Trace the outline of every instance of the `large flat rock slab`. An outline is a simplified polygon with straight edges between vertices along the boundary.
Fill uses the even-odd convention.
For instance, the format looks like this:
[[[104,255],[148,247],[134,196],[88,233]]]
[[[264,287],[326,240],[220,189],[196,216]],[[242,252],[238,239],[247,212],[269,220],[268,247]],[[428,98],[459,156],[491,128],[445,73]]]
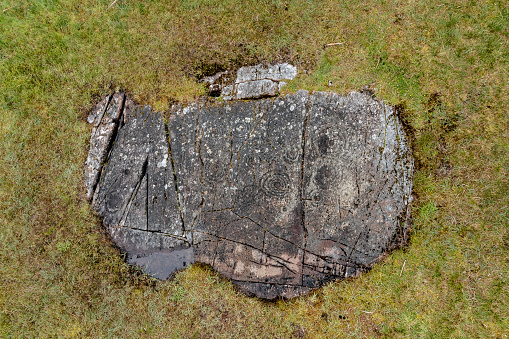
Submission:
[[[333,93],[299,91],[295,94],[277,98],[213,103],[204,101],[186,106],[177,106],[167,113],[154,112],[149,106],[141,106],[118,94],[107,98],[97,106],[90,119],[94,126],[94,135],[101,135],[100,143],[92,137],[90,157],[100,160],[88,161],[86,181],[93,208],[100,214],[116,245],[127,254],[127,260],[163,280],[173,272],[195,262],[207,263],[248,294],[268,299],[301,295],[329,281],[357,275],[369,268],[397,244],[407,225],[412,187],[413,160],[402,125],[391,107],[365,94],[354,92],[344,96]],[[241,75],[245,81],[261,81],[267,76],[252,70]],[[291,77],[278,69],[270,71],[275,80]],[[107,132],[97,133],[103,123]]]

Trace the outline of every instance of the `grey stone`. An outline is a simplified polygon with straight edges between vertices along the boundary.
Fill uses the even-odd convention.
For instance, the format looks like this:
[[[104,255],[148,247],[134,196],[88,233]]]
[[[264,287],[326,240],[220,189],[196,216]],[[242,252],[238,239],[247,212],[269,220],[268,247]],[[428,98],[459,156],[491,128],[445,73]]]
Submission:
[[[224,86],[221,91],[221,97],[225,100],[230,100],[234,99],[235,94],[234,91],[234,85],[226,85],[228,86]]]
[[[109,95],[96,106],[88,117],[87,121],[93,125],[92,133],[90,141],[90,147],[85,167],[85,182],[87,190],[86,195],[87,199],[92,199],[93,193],[99,177],[101,168],[107,154],[109,145],[118,125],[118,120],[123,109],[124,101],[124,94],[117,93],[111,97]]]
[[[93,207],[101,216],[114,241],[127,256],[129,262],[144,267],[147,272],[162,279],[195,261],[210,265],[248,294],[268,299],[301,295],[329,281],[357,275],[369,268],[396,245],[407,227],[412,187],[413,161],[405,133],[392,108],[366,94],[352,93],[345,96],[331,93],[299,91],[295,94],[271,99],[214,103],[201,102],[172,108],[167,120],[147,106],[135,106],[128,98],[121,115],[116,115],[115,137],[107,146],[107,154],[94,195]],[[100,114],[95,113],[90,123],[97,123]],[[243,80],[257,76],[245,73]],[[251,82],[264,80],[255,78]]]
[[[165,124],[160,114],[152,112],[149,106],[134,106],[127,106],[115,140],[112,144],[107,163],[103,167],[101,178],[97,186],[92,205],[100,214],[113,239],[123,251],[128,252],[128,261],[132,262],[136,258],[175,248],[188,247],[189,241],[185,236],[175,188],[173,168],[171,162]]]
[[[264,66],[263,65],[249,66],[242,67],[238,70],[237,75],[236,83],[266,79],[275,81],[288,80],[293,80],[297,74],[297,68],[294,66],[287,63],[280,64]]]
[[[237,95],[237,99],[254,99],[266,96],[275,96],[278,90],[278,85],[276,82],[266,79],[261,79],[263,80],[258,80],[240,83],[236,87]]]
[[[270,65],[266,66],[262,65],[250,66],[246,66],[239,69],[237,73],[237,77],[234,84],[223,86],[221,90],[221,96],[224,100],[243,99],[258,99],[258,98],[275,96],[287,83],[281,80],[293,80],[297,74],[297,68],[287,63],[282,64]],[[207,83],[214,81],[215,77],[206,78]]]

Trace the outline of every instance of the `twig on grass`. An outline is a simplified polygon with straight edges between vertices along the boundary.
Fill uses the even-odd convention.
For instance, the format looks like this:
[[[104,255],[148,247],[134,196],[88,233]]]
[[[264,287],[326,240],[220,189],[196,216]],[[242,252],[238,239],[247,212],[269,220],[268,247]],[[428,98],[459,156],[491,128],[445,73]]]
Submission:
[[[13,8],[14,7],[16,6],[14,5],[10,7],[2,10],[2,13],[6,12],[8,10]]]
[[[335,43],[329,43],[325,45],[326,47],[329,46],[342,45],[345,43],[339,42]]]
[[[405,260],[400,271],[399,277],[400,275],[400,278],[405,267],[406,261],[407,260]]]
[[[118,0],[114,0],[108,7],[107,10],[113,6]]]

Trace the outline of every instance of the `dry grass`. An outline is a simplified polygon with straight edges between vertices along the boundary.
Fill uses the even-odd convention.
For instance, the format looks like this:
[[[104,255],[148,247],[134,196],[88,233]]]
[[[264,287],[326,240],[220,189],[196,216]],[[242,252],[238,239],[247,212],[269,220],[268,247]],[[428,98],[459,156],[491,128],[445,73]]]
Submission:
[[[353,1],[211,1],[187,0],[167,2],[118,0],[110,9],[111,1],[0,1],[0,268],[0,335],[6,337],[261,337],[265,338],[308,337],[490,337],[509,337],[509,155],[509,7],[504,1],[456,1],[434,4],[427,1],[379,1],[367,4]],[[115,89],[125,89],[138,100],[164,110],[173,100],[187,101],[205,93],[196,78],[243,64],[284,60],[297,64],[302,73],[285,91],[291,92],[299,88],[345,92],[372,83],[378,97],[398,106],[413,131],[414,150],[420,165],[415,180],[414,226],[410,246],[391,254],[370,272],[357,279],[333,283],[305,297],[271,304],[238,294],[230,283],[206,268],[194,266],[178,274],[174,281],[156,282],[131,269],[113,249],[83,196],[82,170],[90,131],[83,118],[97,98]],[[345,44],[324,48],[324,44],[341,41]]]

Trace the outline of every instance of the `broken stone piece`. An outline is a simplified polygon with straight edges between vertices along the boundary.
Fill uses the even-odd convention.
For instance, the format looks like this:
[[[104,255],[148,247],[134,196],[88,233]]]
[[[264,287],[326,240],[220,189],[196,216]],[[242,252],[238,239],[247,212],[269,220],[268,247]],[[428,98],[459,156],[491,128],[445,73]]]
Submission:
[[[161,280],[194,262],[208,264],[248,294],[267,299],[296,297],[333,280],[354,276],[368,269],[399,242],[408,225],[414,163],[402,125],[391,107],[363,93],[342,94],[300,91],[283,97],[245,101],[205,102],[175,107],[165,116],[147,106],[138,106],[118,94],[100,104],[90,120],[94,127],[87,166],[100,173],[97,184],[89,186],[94,172],[87,167],[85,181],[94,196],[92,203],[117,246],[126,253],[128,262],[142,267]],[[262,73],[242,70],[240,79],[252,79],[236,84],[257,87]],[[293,74],[289,69],[280,74]],[[102,125],[106,131],[97,133]]]
[[[237,99],[253,99],[262,97],[267,96],[275,96],[279,88],[277,83],[271,80],[265,79],[261,79],[263,80],[258,80],[239,83],[236,85]]]
[[[250,66],[241,67],[237,72],[237,76],[236,83],[260,80],[265,79],[274,81],[289,80],[293,80],[297,74],[297,68],[294,66],[287,63],[281,63],[283,64],[269,65],[266,67],[262,65]]]
[[[92,111],[87,120],[89,123],[93,124],[92,134],[90,141],[90,147],[85,167],[85,182],[87,190],[86,195],[87,199],[92,199],[94,190],[98,180],[101,167],[106,157],[110,143],[118,125],[118,120],[123,109],[124,99],[124,94],[120,93],[116,93],[111,97],[109,96],[102,100]]]
[[[222,87],[221,96],[224,100],[243,99],[254,99],[266,97],[276,96],[278,91],[287,83],[281,80],[293,80],[297,74],[297,67],[286,63],[271,65],[265,66],[261,65],[241,67],[237,73],[237,77],[234,84]]]

